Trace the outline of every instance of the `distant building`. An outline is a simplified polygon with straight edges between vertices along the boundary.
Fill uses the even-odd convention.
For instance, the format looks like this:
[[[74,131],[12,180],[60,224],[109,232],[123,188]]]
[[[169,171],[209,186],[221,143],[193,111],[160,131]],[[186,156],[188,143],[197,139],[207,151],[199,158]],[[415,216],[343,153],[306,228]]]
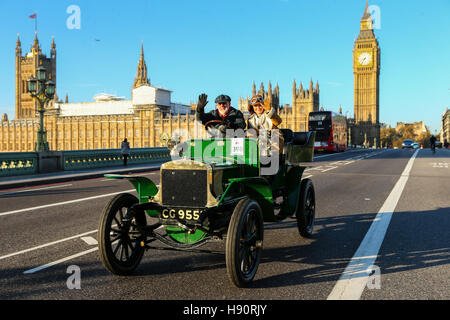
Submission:
[[[441,135],[440,140],[443,144],[447,142],[448,143],[450,143],[450,109],[447,108],[445,112],[444,112],[442,116],[441,127]]]
[[[51,80],[56,83],[56,46],[53,37],[52,39],[50,55],[49,57],[42,53],[37,36],[35,32],[35,37],[30,51],[24,56],[22,56],[22,49],[19,35],[16,43],[15,56],[15,120],[28,119],[32,119],[36,117],[37,102],[29,95],[27,88],[27,80],[32,76],[36,76],[35,72],[38,67],[43,67],[47,70],[46,75],[46,81]],[[57,99],[57,95],[55,95],[55,100]]]
[[[150,83],[142,45],[137,71],[137,75],[133,83],[131,100],[104,93],[96,95],[93,102],[69,102],[66,94],[65,104],[56,97],[46,107],[47,111],[44,118],[44,125],[47,132],[47,138],[51,150],[74,150],[119,148],[122,140],[126,137],[133,148],[160,146],[159,136],[162,132],[193,127],[194,116],[190,105],[175,103],[171,101],[171,91],[166,89],[154,87]],[[33,151],[36,140],[36,133],[38,129],[38,120],[36,114],[36,103],[27,91],[26,81],[35,74],[36,68],[43,65],[47,70],[47,80],[56,80],[56,46],[53,38],[51,46],[51,53],[49,59],[43,54],[36,35],[30,52],[23,56],[19,37],[16,44],[16,111],[15,120],[9,121],[6,115],[2,116],[0,127],[0,152],[14,152]]]
[[[423,133],[425,133],[429,131],[429,130],[426,126],[423,121],[421,121],[419,122],[409,123],[397,122],[396,128],[395,128],[397,132],[404,130],[404,128],[408,126],[413,128],[414,132],[415,135],[419,136]]]

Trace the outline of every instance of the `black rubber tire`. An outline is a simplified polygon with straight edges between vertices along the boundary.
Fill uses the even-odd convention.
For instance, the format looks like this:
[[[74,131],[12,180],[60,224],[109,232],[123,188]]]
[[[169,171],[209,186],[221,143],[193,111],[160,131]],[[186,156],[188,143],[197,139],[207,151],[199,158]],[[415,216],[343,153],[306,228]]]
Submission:
[[[296,213],[297,224],[299,232],[301,236],[307,238],[311,238],[313,233],[315,218],[315,192],[313,184],[310,179],[304,179],[301,183],[300,190],[298,206]]]
[[[132,214],[131,225],[125,226],[122,219],[126,214],[128,208],[139,202],[137,198],[130,194],[119,194],[112,199],[104,208],[101,216],[98,234],[98,242],[100,257],[106,269],[110,272],[117,275],[129,275],[137,268],[141,261],[145,250],[139,243],[145,239],[138,238],[131,240],[129,233],[130,229],[139,226],[146,226],[146,218],[144,212],[139,212]],[[120,248],[120,253],[117,257],[117,255]],[[122,258],[125,252],[125,259]],[[117,225],[113,229],[113,224]],[[129,248],[132,251],[129,253]]]
[[[227,233],[226,248],[226,263],[228,276],[233,284],[240,288],[248,286],[255,276],[259,265],[262,251],[264,228],[264,223],[261,208],[257,202],[249,199],[243,199],[238,203],[233,212]]]

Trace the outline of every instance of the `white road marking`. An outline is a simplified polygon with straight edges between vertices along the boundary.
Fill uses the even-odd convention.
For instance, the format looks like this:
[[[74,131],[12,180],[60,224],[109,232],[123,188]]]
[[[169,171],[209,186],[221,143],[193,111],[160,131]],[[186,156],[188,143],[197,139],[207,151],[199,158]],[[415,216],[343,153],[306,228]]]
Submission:
[[[82,240],[89,245],[98,245],[98,241],[94,238],[90,236],[86,237],[81,237],[81,241]]]
[[[28,270],[23,273],[25,274],[31,274],[42,270],[61,263],[90,253],[94,252],[98,250],[98,248],[94,248],[92,249],[75,254],[65,258],[52,262],[45,265]]]
[[[71,204],[86,201],[97,199],[101,198],[108,197],[122,193],[136,192],[135,188],[130,190],[128,190],[112,193],[95,196],[84,198],[73,200],[61,202],[34,207],[21,209],[0,213],[0,217],[18,213],[20,213],[37,210],[47,208],[63,205]]]
[[[332,156],[337,154],[326,154],[328,155],[315,156],[312,158],[316,159],[320,158]]]
[[[71,186],[74,184],[64,184],[66,185],[61,185],[46,187],[34,189],[30,189],[17,191],[5,193],[0,194],[0,196],[11,195],[21,193],[38,191],[51,189],[60,188]]]
[[[392,216],[406,184],[415,159],[419,151],[419,148],[411,157],[399,179],[373,221],[368,231],[356,252],[328,297],[328,300],[359,300],[367,283],[370,272],[377,258],[379,250],[383,241]]]
[[[323,170],[321,169],[322,167],[323,166],[320,166],[316,167],[311,167],[305,170],[305,172],[307,171],[318,170]]]
[[[322,170],[322,172],[326,172],[337,168],[337,166],[328,166],[326,167],[331,167],[324,170]]]
[[[50,246],[67,241],[85,236],[93,233],[98,232],[98,230],[95,230],[91,231],[73,236],[59,240],[48,243],[20,251],[3,256],[0,257],[0,261],[1,260],[18,255],[33,251]]]

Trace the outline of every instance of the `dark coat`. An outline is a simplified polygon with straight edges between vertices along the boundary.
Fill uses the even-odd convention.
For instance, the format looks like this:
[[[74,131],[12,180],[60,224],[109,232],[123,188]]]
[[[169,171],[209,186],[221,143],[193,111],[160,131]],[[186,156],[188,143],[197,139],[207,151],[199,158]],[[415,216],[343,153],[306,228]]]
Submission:
[[[222,118],[217,109],[211,111],[207,113],[202,112],[198,112],[199,118],[203,125],[212,120],[219,120],[227,122],[227,128],[236,130],[237,129],[245,129],[246,125],[244,117],[242,112],[230,106],[231,109],[225,118]]]

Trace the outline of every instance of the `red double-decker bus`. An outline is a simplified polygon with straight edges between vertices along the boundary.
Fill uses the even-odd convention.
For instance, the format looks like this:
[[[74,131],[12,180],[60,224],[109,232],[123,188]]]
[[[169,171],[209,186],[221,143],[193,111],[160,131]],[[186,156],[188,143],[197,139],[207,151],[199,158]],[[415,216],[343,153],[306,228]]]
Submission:
[[[335,113],[331,111],[318,111],[309,113],[309,118],[308,125],[309,131],[316,131],[315,150],[320,151],[337,152],[344,151],[348,148],[347,131],[347,120],[343,115]]]

